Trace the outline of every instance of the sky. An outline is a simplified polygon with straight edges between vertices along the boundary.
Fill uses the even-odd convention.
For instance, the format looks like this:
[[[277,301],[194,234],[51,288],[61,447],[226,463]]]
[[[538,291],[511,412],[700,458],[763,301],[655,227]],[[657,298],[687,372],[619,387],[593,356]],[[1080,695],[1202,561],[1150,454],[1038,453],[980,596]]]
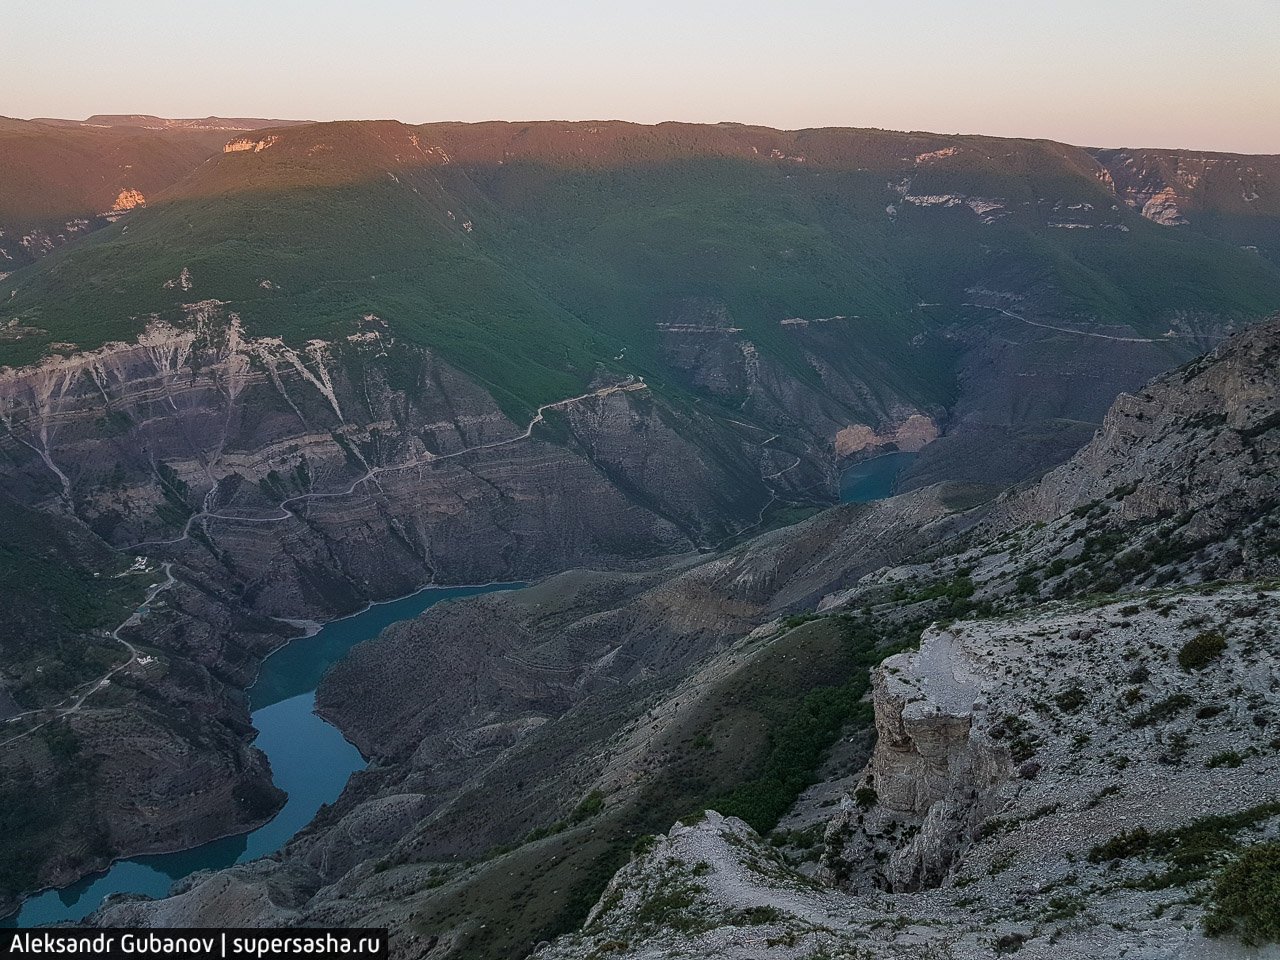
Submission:
[[[406,0],[219,0],[0,0],[0,115],[82,118],[94,113],[144,113],[182,117],[216,115],[318,120],[387,117],[406,121],[572,119],[735,121],[780,127],[853,126],[1050,138],[1088,146],[1149,146],[1280,153],[1280,0],[842,0],[646,0],[556,0],[413,2]]]

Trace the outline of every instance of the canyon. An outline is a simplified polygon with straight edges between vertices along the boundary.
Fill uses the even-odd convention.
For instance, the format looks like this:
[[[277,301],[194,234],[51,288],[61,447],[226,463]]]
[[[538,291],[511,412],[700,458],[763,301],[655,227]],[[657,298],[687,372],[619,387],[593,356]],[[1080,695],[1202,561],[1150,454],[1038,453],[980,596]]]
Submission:
[[[480,956],[534,949],[567,910],[583,909],[582,929],[543,947],[537,956],[810,956],[814,950],[872,950],[887,956],[985,957],[997,942],[1043,957],[1095,955],[1100,945],[1180,957],[1237,955],[1196,933],[1197,901],[1186,894],[1210,869],[1202,860],[1143,886],[1160,845],[1110,856],[1112,837],[1140,826],[1150,838],[1200,831],[1228,851],[1241,831],[1274,832],[1274,755],[1257,741],[1272,719],[1274,617],[1280,538],[1274,459],[1280,321],[1272,321],[1116,403],[1094,442],[1042,480],[973,507],[956,501],[957,485],[927,488],[868,504],[840,507],[715,556],[644,574],[564,573],[527,590],[440,607],[357,648],[322,682],[317,705],[375,761],[281,857],[201,878],[162,900],[112,902],[96,918],[106,924],[196,924],[227,916],[252,924],[386,922],[406,956]],[[918,650],[883,659],[865,688],[873,714],[834,727],[842,740],[765,841],[741,817],[760,820],[763,796],[733,788],[737,768],[759,770],[784,718],[845,679],[855,687],[895,634],[908,641],[924,627]],[[1224,639],[1206,661],[1186,659],[1207,634]],[[692,804],[733,809],[742,816],[689,815]],[[574,908],[574,897],[594,888],[600,900]]]
[[[1274,621],[1276,373],[1280,276],[1271,246],[1272,158],[1180,157],[991,138],[716,125],[165,122],[126,117],[69,127],[8,120],[0,144],[35,172],[111,140],[148,155],[155,180],[108,178],[85,200],[56,178],[33,192],[62,205],[0,207],[0,225],[25,237],[0,313],[0,549],[11,628],[0,651],[0,798],[11,843],[0,858],[0,909],[125,857],[183,849],[268,823],[284,800],[254,736],[247,693],[266,659],[322,623],[427,587],[529,581],[531,587],[439,605],[356,646],[321,680],[314,705],[370,763],[272,857],[185,877],[164,897],[113,897],[92,919],[108,925],[386,924],[401,956],[780,956],[872,948],[891,956],[977,956],[997,942],[1091,950],[1085,921],[1122,925],[1126,947],[1207,950],[1178,891],[1090,899],[1119,876],[1105,863],[1065,867],[1170,769],[1178,796],[1229,790],[1265,837],[1269,754],[1250,739],[1271,721],[1265,649]],[[1090,717],[1134,687],[1144,704],[1241,700],[1191,728],[1183,706],[1135,726],[1139,700]],[[1168,660],[1212,626],[1229,646],[1211,675],[1182,676]],[[981,910],[1023,896],[1028,883],[1069,905],[987,921]],[[841,477],[889,456],[895,468],[841,506]],[[1145,825],[1151,835],[1188,829],[1205,810],[1188,803]],[[1136,657],[1150,676],[1120,685]]]

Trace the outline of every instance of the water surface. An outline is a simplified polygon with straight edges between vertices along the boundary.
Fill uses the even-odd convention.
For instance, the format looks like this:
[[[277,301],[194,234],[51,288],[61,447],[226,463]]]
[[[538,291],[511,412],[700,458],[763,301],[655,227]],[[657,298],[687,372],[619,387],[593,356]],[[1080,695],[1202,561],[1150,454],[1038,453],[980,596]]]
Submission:
[[[212,841],[184,851],[121,860],[105,871],[58,890],[49,890],[26,901],[17,915],[0,922],[0,927],[26,927],[80,920],[97,909],[108,894],[133,893],[159,898],[166,895],[173,882],[198,870],[223,868],[276,852],[316,815],[322,804],[335,801],[351,774],[366,766],[359,752],[332,726],[314,713],[315,690],[325,671],[357,644],[394,623],[412,618],[441,601],[512,588],[519,585],[503,584],[476,587],[428,588],[404,598],[371,606],[360,614],[327,623],[315,635],[294,640],[264,661],[258,680],[248,692],[253,723],[259,734],[254,744],[268,756],[275,784],[289,794],[284,807],[270,822],[246,834]]]
[[[916,458],[918,454],[910,452],[893,452],[854,464],[841,473],[840,492],[842,502],[855,503],[864,503],[886,498],[895,494],[900,477]]]

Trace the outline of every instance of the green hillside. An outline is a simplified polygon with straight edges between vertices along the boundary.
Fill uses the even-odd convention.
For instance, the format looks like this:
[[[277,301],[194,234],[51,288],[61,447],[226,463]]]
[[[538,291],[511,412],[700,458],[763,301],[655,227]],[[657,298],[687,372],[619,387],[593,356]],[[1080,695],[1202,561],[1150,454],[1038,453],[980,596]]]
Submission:
[[[503,124],[410,126],[381,120],[255,131],[240,150],[219,155],[127,219],[10,276],[0,323],[0,364],[30,364],[59,343],[84,349],[136,335],[151,315],[182,324],[184,302],[219,299],[240,316],[248,333],[295,342],[349,335],[365,313],[378,315],[397,337],[432,348],[484,384],[510,409],[528,409],[579,388],[603,365],[664,381],[660,323],[689,321],[689,303],[715,303],[717,315],[802,380],[818,376],[782,320],[856,317],[840,359],[870,383],[925,402],[946,397],[949,331],[975,286],[1019,295],[1038,314],[1160,335],[1175,310],[1246,319],[1280,308],[1280,268],[1231,244],[1149,223],[1120,202],[1099,179],[1099,163],[1084,151],[1050,142],[853,130],[778,131],[733,125]],[[191,289],[176,283],[185,268]]]
[[[0,226],[35,226],[108,212],[121,189],[136,189],[148,197],[167,189],[218,150],[228,134],[215,131],[153,131],[130,128],[61,127],[37,122],[0,118],[0,170],[4,170],[4,183],[0,190]]]

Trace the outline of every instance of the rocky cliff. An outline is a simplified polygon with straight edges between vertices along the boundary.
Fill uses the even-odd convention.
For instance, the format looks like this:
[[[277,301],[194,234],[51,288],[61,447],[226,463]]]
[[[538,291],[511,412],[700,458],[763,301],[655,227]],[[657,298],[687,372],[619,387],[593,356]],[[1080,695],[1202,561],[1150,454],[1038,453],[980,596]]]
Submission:
[[[63,882],[117,854],[173,849],[252,825],[276,803],[262,758],[246,746],[251,733],[240,690],[252,679],[257,660],[295,632],[283,620],[328,618],[427,584],[530,579],[574,565],[634,566],[715,543],[772,520],[771,510],[822,496],[830,480],[827,454],[716,420],[675,412],[637,380],[602,382],[533,412],[522,425],[504,415],[488,394],[427,352],[398,343],[376,323],[338,343],[313,342],[302,350],[245,335],[220,303],[195,303],[181,328],[155,322],[139,340],[0,373],[0,465],[5,491],[22,507],[44,512],[155,570],[168,562],[177,579],[130,636],[161,653],[162,674],[129,668],[131,693],[115,704],[95,699],[68,719],[85,753],[104,760],[79,822],[33,874],[38,883]],[[25,708],[44,708],[20,684],[23,660],[7,649],[3,689]],[[9,750],[5,767],[15,777],[24,763],[53,770],[47,753]],[[40,711],[10,730],[47,719]]]
[[[887,956],[978,956],[1019,947],[1032,956],[1095,956],[1100,944],[1172,957],[1202,956],[1218,948],[1195,931],[1200,909],[1186,900],[1234,850],[1272,830],[1270,726],[1275,591],[1249,582],[1275,574],[1276,505],[1264,487],[1277,433],[1272,404],[1280,323],[1271,322],[1147,388],[1167,414],[1133,420],[1117,453],[1112,425],[1063,470],[976,509],[957,488],[926,489],[867,506],[839,508],[711,558],[637,574],[564,574],[530,590],[439,608],[363,647],[321,687],[321,707],[378,759],[280,858],[197,879],[165,901],[114,903],[97,920],[108,923],[246,922],[386,922],[405,955],[474,956],[527,952],[559,925],[577,922],[603,890],[585,927],[546,949],[546,956],[698,956],[787,957],[867,945]],[[815,766],[775,782],[769,743],[794,733],[787,720],[843,700]],[[606,883],[638,835],[662,829],[697,805],[730,807],[777,831],[766,849],[741,825],[717,819],[675,834]],[[1191,865],[1172,858],[1178,837],[1204,834],[1220,855]],[[1148,509],[1148,489],[1193,491],[1195,510]],[[869,709],[855,708],[870,664],[924,632],[917,651],[890,657],[874,670]],[[1211,463],[1175,442],[1178,425],[1204,430],[1198,447],[1218,451]],[[777,789],[790,790],[791,808],[765,814],[760,804]],[[1147,838],[1131,850],[1114,837],[1141,825]],[[1139,479],[1108,474],[1136,461],[1146,466]],[[878,735],[869,756],[857,746],[872,728]],[[1125,421],[1121,399],[1107,424]],[[1236,583],[1202,586],[1220,573]]]
[[[1207,940],[1199,927],[1212,875],[1244,848],[1277,835],[1273,758],[1275,590],[1264,580],[1277,572],[1277,501],[1273,492],[1278,324],[1272,323],[1151,384],[1138,402],[1121,397],[1092,445],[1030,489],[1012,492],[966,533],[922,562],[882,570],[824,601],[825,611],[871,606],[884,619],[903,606],[938,602],[937,576],[959,576],[945,588],[974,609],[968,618],[926,629],[917,650],[888,657],[873,673],[875,748],[860,775],[830,775],[844,796],[834,817],[824,785],[808,790],[766,845],[741,823],[711,815],[690,827],[679,826],[618,874],[580,931],[541,951],[544,957],[660,956],[796,957],[847,951],[894,957],[980,957],[1006,953],[1051,958],[1137,953],[1164,958],[1252,956],[1239,942]],[[1044,511],[1028,526],[1016,520],[1029,505]],[[1098,599],[1097,585],[1122,595]]]
[[[948,631],[925,634],[917,651],[887,658],[874,672],[875,749],[858,790],[876,798],[872,817],[836,817],[828,827],[829,847],[842,849],[832,857],[833,869],[846,883],[851,872],[870,870],[876,883],[892,891],[909,891],[938,885],[948,874],[969,835],[999,806],[995,791],[1012,777],[1015,769],[1008,748],[979,729],[987,704],[979,704],[982,673]],[[912,834],[905,842],[899,838],[902,830]],[[857,833],[858,843],[845,833]]]
[[[1117,149],[1092,151],[1103,168],[1103,174],[1121,199],[1144,217],[1163,226],[1203,232],[1275,261],[1280,255],[1280,158],[1273,156],[1246,156],[1198,151]]]

